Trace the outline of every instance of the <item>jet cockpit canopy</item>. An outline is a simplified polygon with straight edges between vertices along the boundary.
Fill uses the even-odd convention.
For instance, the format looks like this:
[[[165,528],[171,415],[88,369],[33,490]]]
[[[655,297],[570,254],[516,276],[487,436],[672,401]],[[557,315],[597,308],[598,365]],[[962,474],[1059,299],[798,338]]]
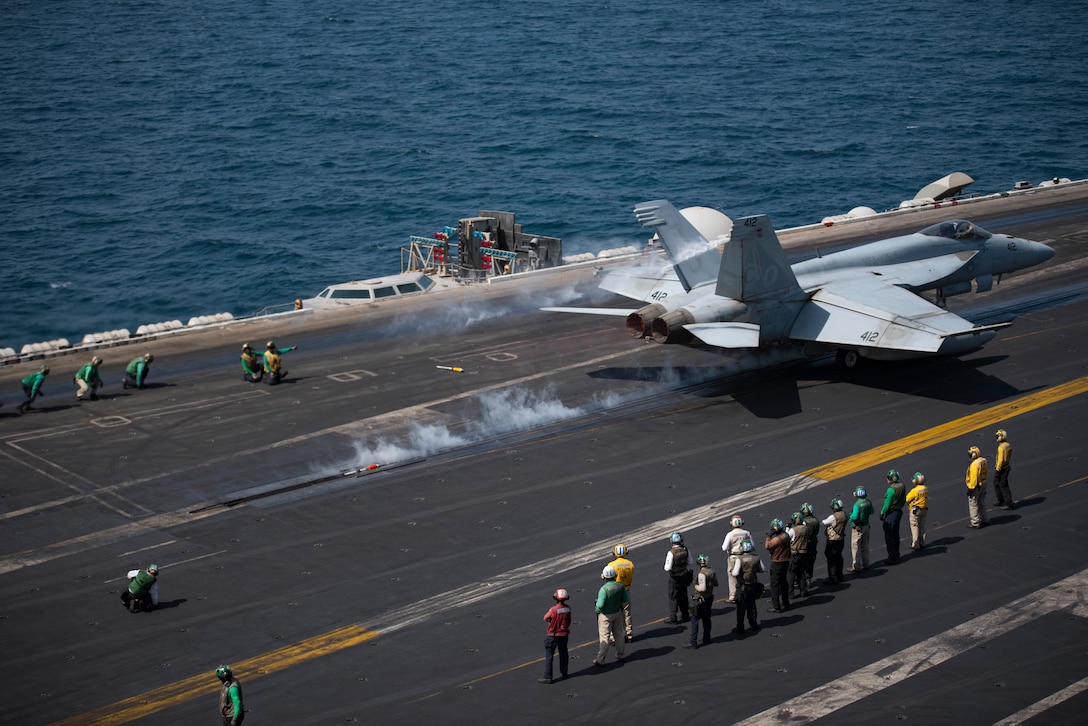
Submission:
[[[920,231],[922,235],[964,240],[984,240],[992,237],[990,233],[973,223],[966,220],[959,219],[941,222],[930,226]]]

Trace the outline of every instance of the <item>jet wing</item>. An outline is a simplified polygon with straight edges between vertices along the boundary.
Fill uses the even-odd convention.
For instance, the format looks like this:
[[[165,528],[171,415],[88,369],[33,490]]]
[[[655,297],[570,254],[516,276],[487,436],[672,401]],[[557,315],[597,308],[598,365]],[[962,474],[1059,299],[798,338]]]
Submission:
[[[628,316],[636,310],[626,309],[604,308],[578,307],[541,307],[540,310],[550,312],[590,314],[618,316]]]
[[[878,278],[861,278],[830,284],[816,291],[802,309],[792,327],[790,338],[838,345],[936,353],[946,338],[981,330],[968,321],[931,303],[906,289],[888,284]]]
[[[682,296],[686,291],[670,265],[656,268],[622,268],[608,272],[599,284],[600,289],[644,302],[656,302],[666,297]]]

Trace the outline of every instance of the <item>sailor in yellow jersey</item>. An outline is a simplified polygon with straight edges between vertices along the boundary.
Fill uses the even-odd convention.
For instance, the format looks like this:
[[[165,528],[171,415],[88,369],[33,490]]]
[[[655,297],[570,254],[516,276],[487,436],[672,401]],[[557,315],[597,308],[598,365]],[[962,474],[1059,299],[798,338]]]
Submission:
[[[1008,441],[1005,430],[1000,429],[995,432],[995,437],[998,443],[995,464],[995,475],[993,484],[996,497],[996,506],[1001,509],[1008,510],[1013,509],[1013,500],[1008,481],[1008,476],[1011,469],[1011,445]]]
[[[928,508],[928,490],[925,484],[925,477],[923,473],[916,471],[911,480],[913,487],[906,495],[906,504],[909,510],[909,521],[912,537],[911,548],[915,550],[922,550],[925,546],[925,521]]]
[[[627,558],[628,550],[625,544],[620,543],[613,548],[615,559],[608,564],[617,572],[616,580],[626,588],[629,598],[623,602],[623,611],[626,642],[633,642],[633,627],[630,598],[630,592],[633,579],[634,566],[632,561]]]
[[[967,488],[970,522],[968,526],[975,529],[988,525],[985,501],[988,472],[988,464],[977,446],[971,446],[968,451],[971,460],[966,473],[965,482]]]

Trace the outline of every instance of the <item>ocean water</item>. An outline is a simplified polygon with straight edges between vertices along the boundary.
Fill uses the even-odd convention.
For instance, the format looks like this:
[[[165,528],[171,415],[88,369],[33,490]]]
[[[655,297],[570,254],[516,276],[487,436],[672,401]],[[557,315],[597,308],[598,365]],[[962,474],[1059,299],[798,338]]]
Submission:
[[[0,6],[0,265],[5,303],[0,309],[0,348],[64,336],[77,343],[86,333],[226,311],[239,315],[314,294],[328,283],[395,272],[409,234],[428,235],[482,208],[514,210],[526,230],[562,237],[568,254],[639,243],[647,237],[630,212],[637,202],[666,196],[679,207],[705,204],[732,216],[767,212],[778,227],[812,223],[862,204],[886,210],[946,173],[964,171],[977,179],[969,191],[994,193],[1023,180],[1088,177],[1088,2],[1081,0],[992,0],[988,3],[924,0],[878,3],[707,0],[703,2],[410,0],[388,3],[264,0],[171,3],[148,0],[5,0]]]

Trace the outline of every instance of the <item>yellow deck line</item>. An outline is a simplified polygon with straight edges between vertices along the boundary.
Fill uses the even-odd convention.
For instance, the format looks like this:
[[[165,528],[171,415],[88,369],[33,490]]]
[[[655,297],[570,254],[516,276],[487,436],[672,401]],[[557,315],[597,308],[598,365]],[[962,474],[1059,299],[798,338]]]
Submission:
[[[807,471],[803,475],[830,481],[881,465],[899,455],[913,453],[925,448],[942,443],[984,427],[1039,409],[1065,399],[1088,392],[1088,377],[1082,377],[966,416]]]
[[[219,688],[211,667],[207,673],[191,677],[56,723],[52,726],[103,726],[127,723],[199,697],[214,698]],[[271,674],[338,651],[355,646],[377,637],[378,633],[355,625],[349,625],[249,659],[231,664],[236,672],[248,675],[248,679]]]

